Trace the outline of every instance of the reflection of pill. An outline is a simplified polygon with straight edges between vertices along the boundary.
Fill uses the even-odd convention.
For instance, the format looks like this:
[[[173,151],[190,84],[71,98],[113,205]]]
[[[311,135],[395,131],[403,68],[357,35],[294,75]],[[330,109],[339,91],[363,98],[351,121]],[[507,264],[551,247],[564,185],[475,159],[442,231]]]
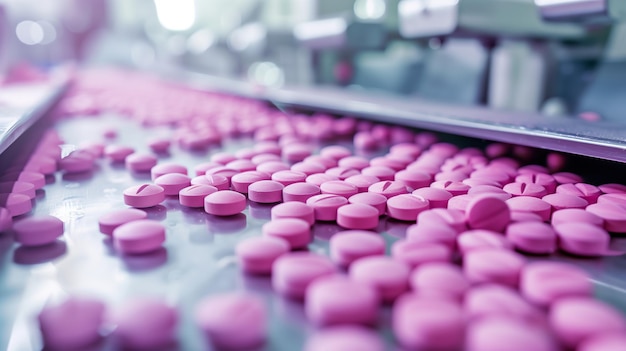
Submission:
[[[53,216],[46,215],[23,219],[14,223],[13,228],[15,235],[15,240],[25,246],[37,246],[49,244],[53,242],[64,233],[64,222]]]
[[[135,220],[146,219],[147,217],[147,213],[141,210],[135,209],[129,209],[127,208],[110,212],[101,216],[98,220],[99,225],[99,229],[101,233],[111,235],[115,229],[121,225]]]
[[[134,153],[129,155],[125,158],[125,162],[126,168],[132,171],[139,172],[145,172],[149,171],[156,165],[158,161],[156,157],[150,154],[142,153]]]
[[[237,255],[239,263],[243,271],[255,274],[267,274],[271,273],[272,265],[276,259],[290,250],[290,244],[279,237],[262,236],[256,237],[248,238],[240,242],[236,247],[235,251]]]
[[[27,196],[22,194],[6,193],[2,193],[0,196],[0,206],[6,208],[13,217],[27,213],[32,210],[32,204],[31,199]]]
[[[145,208],[155,206],[159,204],[165,200],[165,190],[160,186],[152,184],[143,184],[127,188],[124,192],[124,201],[127,205],[138,208]]]
[[[219,190],[215,187],[207,185],[191,185],[180,190],[179,195],[179,200],[180,204],[184,206],[196,208],[200,208],[204,206],[204,198],[210,194],[218,191]]]
[[[227,190],[223,190],[212,193],[206,196],[204,200],[204,208],[207,213],[218,216],[229,216],[237,214],[243,211],[246,206],[246,197],[238,192]]]
[[[408,221],[416,221],[418,214],[428,209],[429,207],[429,201],[423,198],[409,194],[402,194],[389,198],[387,201],[387,213],[389,217],[399,220]]]
[[[539,351],[556,351],[560,349],[552,339],[549,333],[544,329],[539,326],[532,325],[525,321],[513,318],[499,316],[480,320],[469,326],[467,335],[466,346],[466,351],[499,351],[503,350],[512,351],[526,351],[530,350]]]
[[[555,232],[550,225],[542,222],[518,222],[508,226],[506,230],[506,237],[513,245],[517,250],[528,253],[535,254],[550,254],[556,252],[557,237]]]
[[[121,252],[129,254],[141,254],[153,251],[159,249],[165,240],[165,227],[157,221],[144,219],[126,223],[116,228],[112,234],[115,247]]]
[[[152,180],[154,180],[160,176],[171,173],[178,173],[182,174],[187,175],[187,168],[183,165],[172,163],[164,163],[156,165],[150,169],[151,175]],[[205,171],[199,175],[204,175]]]

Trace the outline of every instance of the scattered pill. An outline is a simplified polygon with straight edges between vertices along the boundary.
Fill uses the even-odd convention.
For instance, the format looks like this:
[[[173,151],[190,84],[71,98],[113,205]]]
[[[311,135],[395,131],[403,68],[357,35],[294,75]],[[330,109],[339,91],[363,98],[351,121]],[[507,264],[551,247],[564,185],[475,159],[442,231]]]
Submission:
[[[526,212],[530,212],[539,215],[542,219],[542,220],[547,222],[550,218],[552,209],[551,204],[543,200],[534,197],[526,196],[517,196],[505,201],[511,210],[511,211]]]
[[[237,255],[238,261],[243,271],[254,274],[271,274],[272,266],[276,259],[290,250],[290,244],[286,241],[280,238],[271,236],[256,237],[248,238],[240,242],[236,247],[235,251]]]
[[[348,200],[342,196],[330,194],[320,194],[311,197],[306,200],[307,205],[313,208],[315,220],[320,221],[336,221],[337,217],[337,212],[339,208],[347,204],[348,204]]]
[[[124,201],[127,205],[138,208],[146,208],[156,206],[165,200],[165,192],[162,187],[154,184],[143,184],[127,188],[124,192]]]
[[[389,217],[400,220],[407,221],[416,221],[418,214],[428,209],[429,209],[429,201],[423,198],[409,194],[402,194],[389,198],[387,201],[387,213]]]
[[[486,248],[478,250],[472,250],[466,253],[463,260],[463,265],[464,273],[471,283],[496,283],[514,287],[518,286],[520,273],[525,263],[523,256],[509,250]]]
[[[164,163],[156,165],[150,169],[151,174],[151,178],[153,181],[157,178],[163,175],[171,173],[177,173],[187,175],[187,168],[183,165],[172,163]],[[205,169],[204,171],[197,175],[204,175],[206,171]]]
[[[174,195],[178,195],[181,190],[191,185],[191,179],[186,175],[178,173],[169,173],[158,177],[154,181],[155,184],[163,188],[164,194],[170,196]]]
[[[301,182],[288,185],[283,189],[283,201],[293,201],[306,202],[309,198],[321,193],[320,187],[316,185],[304,182]]]
[[[379,211],[375,208],[369,205],[361,204],[349,204],[341,207],[337,210],[337,224],[343,228],[352,229],[375,229],[379,223]]]
[[[463,297],[470,287],[470,284],[464,276],[462,270],[457,266],[448,262],[429,262],[421,265],[414,269],[409,279],[412,290],[420,296],[437,297],[443,297],[450,298],[456,301],[462,301]]]
[[[520,283],[520,291],[527,300],[539,306],[548,306],[562,298],[580,296],[578,297],[592,296],[593,292],[593,285],[586,273],[580,269],[572,265],[559,262],[532,262],[525,266],[522,271]]]
[[[337,233],[332,236],[329,242],[329,246],[330,256],[333,261],[339,265],[347,267],[356,260],[363,257],[379,255],[384,255],[385,251],[385,241],[381,236],[373,232],[357,230],[350,230]]]
[[[272,267],[272,286],[276,292],[285,296],[297,299],[302,299],[305,295],[307,288],[311,282],[320,277],[334,274],[336,269],[332,262],[324,256],[306,252],[294,252],[282,255],[275,261]]]
[[[178,317],[177,310],[160,299],[148,297],[141,297],[132,299],[126,302],[113,313],[114,316],[112,321],[116,326],[114,334],[123,346],[131,349],[148,350],[152,350],[164,347],[169,345],[175,340]]]
[[[499,351],[503,350],[512,351],[525,351],[529,350],[542,351],[558,351],[559,347],[547,331],[539,326],[530,325],[526,322],[514,318],[502,317],[496,317],[479,320],[470,326],[467,334],[466,351]]]
[[[208,195],[218,191],[218,188],[208,185],[191,185],[180,190],[178,195],[180,204],[187,207],[198,208],[202,208],[204,205],[204,198]]]
[[[601,256],[609,253],[610,236],[606,230],[593,224],[571,222],[569,223],[563,223],[555,225],[554,229],[558,236],[560,249],[571,254],[583,256]]]
[[[542,222],[518,222],[508,226],[506,230],[506,238],[513,244],[514,248],[525,253],[536,254],[550,254],[556,252],[557,240],[557,235],[550,225]]]
[[[38,318],[39,325],[45,346],[54,350],[69,350],[82,349],[95,344],[100,340],[99,330],[103,323],[105,311],[105,305],[101,302],[95,299],[80,297],[70,297],[58,305],[48,305],[39,313]]]
[[[245,209],[247,204],[245,196],[237,192],[228,190],[213,192],[204,198],[204,208],[207,213],[218,216],[231,216],[240,213]]]
[[[150,154],[142,153],[134,153],[129,155],[125,159],[125,164],[128,169],[135,172],[148,172],[156,165],[158,161],[156,157]]]
[[[409,266],[405,262],[398,261],[386,256],[370,256],[363,257],[352,262],[349,269],[349,276],[353,280],[367,284],[375,288],[378,292],[382,300],[386,302],[392,302],[399,296],[409,289],[408,280],[410,272]]]
[[[15,233],[15,240],[22,245],[27,246],[37,246],[46,245],[52,243],[64,233],[64,223],[56,217],[48,215],[41,215],[39,216],[26,218],[15,222],[13,225],[13,230]]]
[[[598,203],[587,206],[585,210],[603,219],[604,221],[604,227],[607,231],[617,233],[626,233],[626,213],[622,207],[618,205],[607,203]]]
[[[371,206],[377,209],[380,216],[381,216],[387,212],[387,198],[383,195],[375,193],[365,192],[364,193],[360,193],[353,195],[348,198],[348,202],[352,204],[363,204]]]
[[[348,350],[371,351],[384,351],[386,348],[378,333],[368,328],[355,325],[343,325],[339,326],[329,327],[320,330],[308,338],[304,347],[304,351],[344,351]]]
[[[28,213],[32,210],[32,204],[31,199],[27,196],[22,194],[6,193],[2,193],[0,196],[0,207],[6,208],[8,210],[12,217],[14,217]]]
[[[121,225],[132,221],[139,220],[147,218],[147,212],[140,210],[130,208],[132,209],[122,209],[111,212],[101,216],[98,221],[99,227],[100,232],[104,234],[111,235],[115,229]]]
[[[124,254],[141,254],[154,251],[161,247],[165,240],[165,228],[160,222],[147,219],[143,219],[125,223],[114,229],[112,234],[115,247]]]
[[[488,193],[472,198],[468,204],[465,213],[468,226],[472,229],[481,229],[490,230],[498,232],[502,232],[510,222],[510,210],[506,202],[496,197],[492,197]]]
[[[487,248],[513,249],[513,244],[504,236],[500,233],[486,230],[469,230],[458,235],[457,242],[458,247],[462,255],[464,255],[471,251]]]

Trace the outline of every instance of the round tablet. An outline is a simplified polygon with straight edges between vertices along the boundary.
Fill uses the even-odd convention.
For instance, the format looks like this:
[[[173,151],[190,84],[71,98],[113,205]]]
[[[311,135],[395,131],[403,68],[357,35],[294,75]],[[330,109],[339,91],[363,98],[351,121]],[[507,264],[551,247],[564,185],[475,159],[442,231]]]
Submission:
[[[382,181],[372,184],[368,189],[369,192],[377,193],[383,195],[388,198],[398,195],[402,194],[406,194],[408,191],[407,187],[402,183],[394,181]]]
[[[274,206],[271,210],[271,220],[286,218],[295,218],[303,220],[309,224],[309,225],[313,225],[315,221],[313,208],[304,203],[292,201],[293,202],[285,202],[281,204]]]
[[[112,234],[115,247],[120,251],[127,254],[141,254],[157,250],[162,247],[165,240],[165,228],[160,222],[146,219],[142,219],[126,223],[116,228]]]
[[[257,165],[256,170],[262,172],[272,175],[275,173],[282,171],[289,171],[291,167],[287,164],[281,161],[267,161]],[[300,174],[304,174],[305,173],[299,172],[296,173]]]
[[[48,305],[39,313],[38,318],[39,325],[44,343],[47,348],[58,350],[69,350],[82,349],[96,343],[100,338],[99,330],[103,322],[105,311],[105,305],[100,301],[88,298],[76,297],[71,297],[57,305]]]
[[[562,250],[571,254],[585,256],[600,256],[609,253],[610,236],[606,230],[594,225],[586,223],[581,223],[571,222],[569,223],[563,223],[553,226],[559,238],[559,246]]]
[[[143,184],[127,188],[124,192],[124,201],[127,205],[138,208],[144,208],[156,206],[165,200],[165,192],[162,187],[154,184]]]
[[[272,267],[272,285],[274,290],[282,295],[298,299],[303,298],[307,289],[311,282],[320,277],[334,274],[336,271],[334,264],[326,257],[307,252],[292,252],[280,256],[274,263]]]
[[[449,247],[444,244],[436,242],[419,242],[403,240],[398,240],[391,246],[391,256],[398,261],[403,262],[413,269],[423,264],[434,262],[447,262],[451,261],[453,252]]]
[[[543,196],[548,195],[546,189],[541,185],[533,183],[523,183],[516,182],[510,183],[505,185],[502,189],[513,196],[529,196],[538,198],[542,198]]]
[[[307,205],[313,208],[315,220],[322,221],[335,221],[337,218],[337,210],[342,206],[348,204],[348,200],[343,196],[328,194],[321,194],[310,197],[306,201]]]
[[[204,198],[210,194],[218,191],[219,190],[215,187],[207,185],[191,185],[180,190],[179,194],[179,200],[180,204],[187,207],[200,208],[204,207]]]
[[[321,193],[326,194],[330,194],[342,196],[348,198],[353,195],[358,193],[358,188],[354,185],[341,180],[334,181],[329,181],[321,184],[320,187]]]
[[[306,291],[305,304],[305,310],[307,318],[316,325],[323,326],[342,324],[357,324],[374,325],[377,320],[380,299],[376,290],[371,286],[365,283],[351,280],[348,277],[339,275],[329,275],[315,280],[308,287]]]
[[[496,232],[485,230],[471,230],[461,233],[457,238],[457,245],[462,255],[474,250],[478,250],[488,248],[513,249],[512,243],[505,237],[501,234]]]
[[[432,178],[430,174],[416,170],[401,170],[394,175],[394,180],[403,184],[409,188],[414,190],[417,189],[427,187],[431,184]]]
[[[147,218],[147,213],[144,211],[136,209],[121,209],[106,214],[101,216],[98,221],[99,227],[100,232],[104,234],[111,235],[115,229],[121,225],[132,221],[139,220]]]
[[[203,176],[203,181],[199,183],[201,184],[208,185],[216,187],[219,190],[229,190],[230,186],[230,179],[222,175],[215,174],[213,175],[207,175]],[[192,179],[191,184],[196,185]]]
[[[11,181],[7,182],[0,182],[0,193],[9,193],[27,195],[30,199],[34,199],[36,194],[36,189],[34,185],[30,183],[21,181]]]
[[[142,153],[134,153],[129,155],[125,159],[125,164],[128,169],[132,171],[139,172],[148,172],[157,164],[158,160],[154,155]]]
[[[227,190],[213,192],[204,198],[204,208],[206,213],[218,216],[231,216],[242,212],[246,207],[246,197],[238,192]]]
[[[339,178],[335,176],[333,176],[323,173],[316,173],[308,176],[305,180],[306,183],[309,183],[315,185],[319,187],[322,183],[333,180],[339,180]]]
[[[487,168],[482,168],[474,171],[470,174],[470,178],[488,179],[488,180],[496,182],[501,185],[508,184],[511,180],[510,175],[504,170],[493,167],[485,167]]]
[[[247,171],[240,173],[236,174],[231,178],[231,182],[232,190],[236,191],[243,194],[247,194],[249,190],[249,186],[254,183],[264,180],[269,180],[270,176],[265,173],[257,171]]]
[[[562,223],[579,222],[587,223],[595,225],[602,228],[604,224],[604,220],[591,212],[581,209],[564,209],[556,211],[552,214],[551,225],[557,225]]]
[[[547,306],[565,297],[582,296],[587,296],[591,297],[593,293],[593,285],[588,275],[583,271],[575,266],[559,262],[534,262],[529,264],[522,270],[520,284],[520,291],[527,300],[539,306]]]
[[[31,217],[23,219],[14,223],[13,226],[13,230],[15,234],[14,240],[25,246],[37,246],[46,245],[52,243],[64,233],[64,223],[56,217],[47,215],[43,215],[44,216]]]
[[[178,195],[181,190],[186,187],[190,186],[190,178],[186,175],[178,173],[169,173],[158,177],[154,180],[155,184],[163,188],[164,194],[169,196],[174,195]]]
[[[393,307],[392,316],[392,326],[394,334],[400,344],[409,350],[458,350],[462,348],[465,331],[465,326],[463,312],[459,305],[455,302],[445,299],[424,298],[413,294],[406,294],[398,299]]]
[[[462,271],[458,266],[448,262],[430,262],[425,263],[414,269],[410,276],[409,281],[412,290],[420,296],[443,297],[450,298],[456,301],[462,301],[463,297],[470,286]]]
[[[264,301],[255,295],[238,292],[209,296],[203,299],[196,308],[195,317],[196,324],[216,348],[223,349],[248,349],[262,345],[266,341],[267,327],[267,313]]]
[[[169,139],[163,138],[154,138],[148,142],[148,146],[153,152],[158,153],[166,153],[169,149],[171,145],[171,141]]]
[[[465,255],[463,261],[463,266],[464,272],[469,281],[473,283],[484,283],[491,282],[516,287],[518,286],[520,273],[525,263],[524,257],[512,251],[500,249],[481,249],[479,250],[472,250]]]
[[[218,163],[214,162],[206,162],[196,165],[194,168],[194,172],[196,176],[206,175],[207,171],[211,169],[221,167],[222,165]],[[168,173],[170,172],[165,172]]]
[[[550,218],[552,209],[550,203],[538,198],[527,196],[517,196],[505,201],[511,210],[511,211],[526,212],[530,212],[539,215],[542,219],[542,220],[547,222]]]
[[[173,342],[176,336],[176,329],[178,321],[178,314],[175,308],[169,305],[160,299],[148,297],[140,297],[128,301],[118,308],[113,314],[112,322],[116,324],[116,328],[114,334],[124,347],[132,349],[155,349],[166,346]]]
[[[429,201],[431,208],[447,208],[448,201],[453,195],[449,192],[443,189],[434,188],[428,187],[424,187],[413,191],[412,195],[416,196],[420,196]]]
[[[626,335],[618,332],[619,333],[604,333],[594,336],[588,338],[580,344],[579,343],[578,351],[621,351],[624,349],[624,345],[626,345]]]
[[[607,203],[598,203],[587,206],[585,210],[603,219],[604,221],[604,227],[607,231],[617,233],[626,233],[626,213],[622,207],[618,205]]]
[[[260,203],[273,203],[282,202],[282,192],[285,186],[278,182],[270,180],[262,180],[252,183],[248,188],[248,198],[252,201]]]
[[[534,213],[529,212],[511,211],[511,222],[543,222],[542,218],[538,215]]]
[[[369,160],[367,158],[360,156],[348,156],[338,160],[338,166],[340,167],[351,168],[359,170],[361,170],[369,166],[370,164]]]
[[[552,175],[557,182],[558,184],[577,183],[583,182],[583,178],[580,176],[576,174],[569,172],[556,172],[558,173],[553,173]]]
[[[549,321],[552,329],[560,341],[567,347],[574,349],[582,342],[589,338],[605,333],[618,332],[623,334],[626,330],[626,325],[623,315],[612,307],[598,300],[593,299],[589,297],[567,297],[559,300],[553,303],[549,315]]]
[[[502,232],[510,222],[510,211],[506,202],[496,197],[493,197],[488,194],[485,194],[474,197],[468,204],[465,214],[468,226],[472,229],[481,229],[490,230],[498,232]]]
[[[6,208],[8,210],[12,217],[18,216],[29,212],[32,208],[32,204],[31,199],[27,196],[22,194],[4,193],[0,195],[0,207]]]
[[[229,185],[231,180],[234,175],[239,173],[240,172],[236,170],[225,166],[221,166],[213,168],[212,168],[206,171],[205,175],[208,177],[208,176],[219,175],[227,178],[229,182]]]
[[[557,351],[561,349],[558,346],[552,339],[549,333],[541,327],[531,325],[524,321],[506,317],[493,317],[480,320],[470,326],[467,334],[466,347],[466,351],[499,351],[503,350],[512,351],[526,351],[530,350],[543,351]]]
[[[423,221],[418,224],[409,226],[406,231],[406,237],[410,242],[429,243],[438,243],[443,244],[449,248],[449,249],[454,251],[456,247],[455,243],[458,232],[450,226],[443,223],[432,223]]]
[[[584,183],[568,183],[559,185],[556,189],[556,193],[572,195],[577,196],[585,200],[589,203],[595,203],[600,195],[602,194],[601,190],[597,187],[593,185]]]
[[[338,166],[337,165],[337,161],[332,158],[326,156],[318,155],[313,155],[306,158],[305,158],[304,162],[311,162],[318,163],[324,165],[324,167],[329,168]]]
[[[418,224],[447,225],[459,233],[467,229],[465,217],[464,213],[458,210],[448,209],[442,209],[436,208],[421,212],[418,216],[417,221]]]
[[[330,238],[329,245],[330,256],[333,261],[339,265],[344,266],[348,266],[354,261],[363,257],[379,255],[384,255],[385,251],[385,241],[381,236],[373,232],[356,230],[338,232]]]
[[[372,206],[378,210],[379,215],[385,214],[387,210],[387,199],[384,195],[373,193],[367,192],[363,192],[365,193],[360,193],[353,195],[348,198],[348,202],[352,204],[363,204]]]
[[[59,168],[67,173],[77,173],[88,172],[93,170],[94,164],[94,160],[91,156],[87,157],[84,155],[70,154],[58,162]]]
[[[337,224],[343,228],[352,229],[374,229],[378,226],[379,220],[379,211],[375,208],[371,206],[363,204],[350,204],[340,207],[337,211]]]
[[[171,173],[177,173],[187,175],[187,168],[183,165],[172,163],[164,163],[156,165],[150,169],[151,174],[151,178],[153,181],[157,178],[163,175]],[[206,171],[205,170],[197,175],[204,175]]]
[[[538,324],[543,326],[545,322],[544,312],[539,308],[523,298],[517,291],[509,287],[498,284],[484,284],[473,287],[467,291],[464,301],[464,309],[471,323],[475,323],[476,321],[492,317],[505,317],[522,321],[530,324]]]
[[[379,335],[371,329],[354,325],[342,325],[321,329],[308,338],[304,347],[304,351],[344,351],[348,350],[371,351],[385,351],[385,346]]]
[[[409,194],[402,194],[389,198],[387,201],[387,213],[389,217],[400,220],[407,221],[415,221],[419,213],[423,212],[429,208],[429,203],[427,199]]]
[[[539,173],[537,174],[521,174],[516,177],[514,182],[521,183],[532,183],[540,185],[544,187],[549,194],[554,193],[556,189],[557,183],[554,177],[548,174]]]
[[[263,225],[262,232],[265,236],[281,238],[282,239],[289,243],[291,249],[298,249],[307,247],[307,246],[311,240],[310,224],[303,220],[295,218],[282,218],[280,219],[275,219]]]
[[[391,168],[383,166],[370,166],[361,170],[362,175],[369,176],[374,176],[378,178],[382,181],[392,181],[394,178],[395,170]]]
[[[277,181],[285,186],[295,183],[304,182],[307,176],[305,173],[294,171],[286,170],[276,172],[271,175],[271,180]]]
[[[513,223],[506,228],[506,237],[513,245],[517,250],[528,253],[535,254],[550,254],[556,252],[557,239],[557,235],[550,225],[542,222],[520,222],[516,223]]]
[[[398,261],[386,256],[368,256],[356,260],[350,265],[349,272],[349,277],[355,281],[364,283],[374,287],[384,302],[392,302],[403,293],[408,290],[408,280],[410,272],[409,266],[405,262]]]
[[[121,145],[107,145],[104,150],[104,155],[108,158],[114,162],[123,162],[127,156],[133,153],[134,149],[130,147]]]
[[[367,192],[369,186],[380,181],[380,180],[377,176],[358,174],[345,178],[345,182],[353,185],[357,187],[359,193]]]
[[[249,238],[242,241],[236,246],[235,251],[240,265],[243,271],[254,274],[270,274],[272,270],[272,265],[276,259],[290,250],[290,246],[288,242],[277,237],[262,236]]]
[[[294,201],[305,202],[311,197],[320,194],[320,188],[316,185],[304,182],[294,183],[286,186],[283,190],[283,199],[285,202],[290,201]]]

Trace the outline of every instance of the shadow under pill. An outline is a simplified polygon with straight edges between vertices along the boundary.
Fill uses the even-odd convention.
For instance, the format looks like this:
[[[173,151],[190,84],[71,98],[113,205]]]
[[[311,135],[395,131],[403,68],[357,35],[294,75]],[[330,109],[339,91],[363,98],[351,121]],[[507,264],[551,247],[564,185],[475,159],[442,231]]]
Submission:
[[[67,246],[65,242],[59,240],[47,245],[36,247],[19,246],[13,253],[13,259],[14,263],[24,265],[30,265],[46,263],[63,256],[67,251]]]
[[[241,231],[245,229],[247,225],[247,219],[245,214],[241,213],[231,216],[222,216],[207,215],[207,224],[210,232],[217,234],[230,234],[235,233]]]
[[[256,219],[271,220],[271,209],[277,204],[265,204],[259,203],[252,201],[248,201],[249,211],[251,216]]]
[[[36,193],[35,198],[37,200],[41,200],[45,198],[46,197],[46,193],[44,189],[37,189],[35,195]]]
[[[131,171],[130,173],[131,177],[135,180],[138,180],[151,181],[151,174],[148,172],[141,172]]]
[[[401,221],[392,219],[387,219],[385,222],[385,231],[390,235],[394,237],[401,238],[405,238],[407,229],[412,225],[416,223],[414,222]]]
[[[284,320],[302,322],[306,321],[306,316],[303,301],[286,297],[276,294],[273,297],[273,307],[274,311],[280,318]]]
[[[148,253],[135,255],[131,255],[125,254],[120,256],[124,264],[129,271],[138,272],[151,270],[159,267],[163,265],[167,262],[168,256],[167,250],[162,247],[154,251]]]
[[[45,175],[45,183],[46,185],[53,184],[56,182],[56,178],[54,174],[48,174],[50,175]]]
[[[62,179],[64,181],[81,181],[88,180],[92,179],[94,175],[94,171],[93,170],[89,170],[89,171],[80,172],[76,173],[67,173],[63,174]]]
[[[312,228],[312,235],[316,238],[323,240],[329,240],[332,236],[341,231],[345,230],[333,222],[328,222],[326,223],[317,221]]]
[[[192,208],[184,206],[181,206],[181,212],[186,223],[193,224],[201,224],[206,222],[207,214],[203,208]]]
[[[147,208],[146,208],[141,209],[147,213],[147,219],[149,219],[159,221],[163,221],[166,217],[167,213],[167,209],[165,206],[161,205],[158,205]]]
[[[272,294],[273,292],[271,281],[271,276],[268,274],[263,275],[259,274],[252,274],[241,272],[239,275],[241,280],[242,286],[247,290],[252,291],[256,293],[259,292],[261,293]]]

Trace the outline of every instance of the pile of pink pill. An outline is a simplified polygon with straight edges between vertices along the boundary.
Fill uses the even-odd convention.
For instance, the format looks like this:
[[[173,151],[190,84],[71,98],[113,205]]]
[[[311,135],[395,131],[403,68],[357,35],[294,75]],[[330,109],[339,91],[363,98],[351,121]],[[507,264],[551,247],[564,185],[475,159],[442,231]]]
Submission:
[[[181,206],[203,209],[210,216],[233,216],[245,211],[250,202],[272,205],[270,218],[257,236],[242,239],[234,249],[244,274],[267,275],[276,294],[302,302],[307,319],[319,330],[305,343],[304,350],[384,350],[385,345],[375,328],[381,324],[383,308],[390,307],[394,342],[408,350],[524,351],[529,350],[621,350],[626,344],[626,319],[614,307],[593,298],[593,286],[586,273],[573,265],[535,259],[559,252],[583,258],[621,254],[610,249],[611,235],[626,233],[626,186],[618,184],[591,185],[575,174],[563,171],[564,155],[549,154],[545,166],[520,162],[531,149],[495,143],[485,148],[462,148],[438,140],[435,134],[344,117],[287,115],[252,100],[191,90],[133,73],[97,70],[81,75],[58,111],[65,117],[92,115],[113,111],[149,127],[171,125],[171,137],[150,140],[142,149],[115,143],[115,129],[103,131],[104,141],[84,145],[61,160],[56,148],[40,147],[7,192],[6,210],[0,210],[0,228],[9,229],[11,218],[31,211],[15,204],[32,192],[21,184],[37,174],[92,172],[99,161],[124,164],[128,171],[149,174],[152,181],[133,185],[122,192],[126,206],[99,217],[99,230],[113,239],[115,250],[132,256],[162,249],[167,237],[165,225],[147,218],[146,209],[177,198]],[[268,342],[268,311],[263,299],[251,293],[209,296],[196,307],[195,324],[218,348],[245,349]],[[103,303],[74,297],[59,305],[47,307],[39,317],[43,338],[53,348],[82,346],[97,341],[105,316]],[[159,300],[133,301],[114,318],[118,340],[130,348],[151,349],[173,342],[178,318],[176,307]],[[23,246],[49,243],[63,234],[63,227],[48,217],[27,226],[35,229],[40,223],[56,229],[43,238],[21,229],[19,221],[12,227]],[[336,223],[342,230],[330,237],[328,256],[306,250],[313,241],[312,227],[321,222]],[[186,150],[216,150],[199,164],[160,163],[160,156],[171,148]],[[384,220],[411,223],[404,236],[388,246],[382,235]],[[233,138],[252,138],[256,145],[230,153],[218,151],[221,142]],[[40,144],[60,142],[52,132]],[[352,146],[332,141],[352,140]],[[71,330],[63,324],[81,326]]]

